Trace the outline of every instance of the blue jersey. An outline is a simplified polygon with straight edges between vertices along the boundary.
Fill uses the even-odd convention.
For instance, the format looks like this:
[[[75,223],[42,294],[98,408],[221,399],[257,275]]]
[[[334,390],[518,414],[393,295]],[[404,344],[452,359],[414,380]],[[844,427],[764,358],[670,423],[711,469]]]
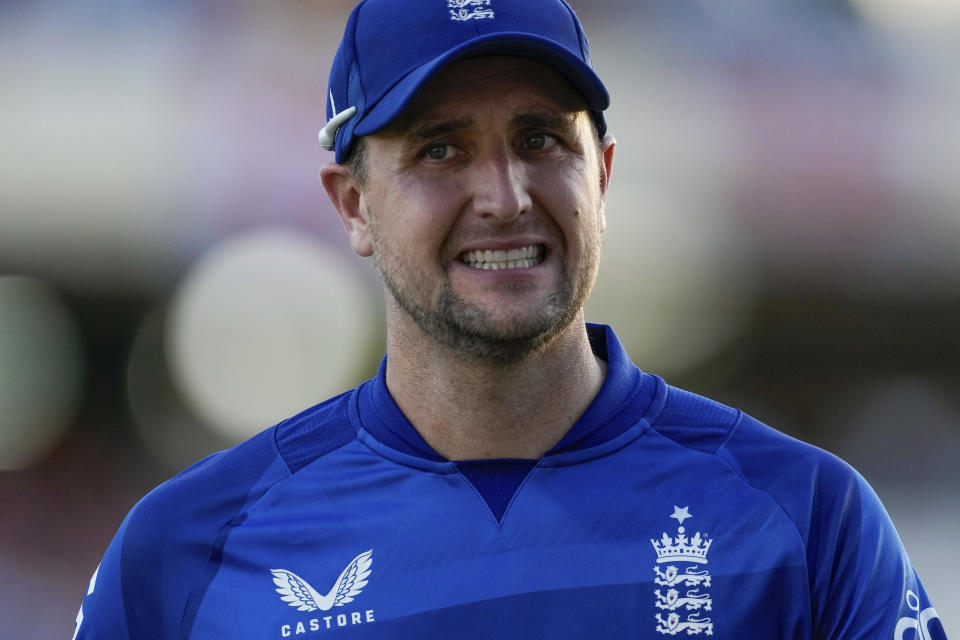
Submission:
[[[447,461],[427,446],[396,405],[385,386],[385,362],[376,378],[283,422],[233,449],[208,457],[154,490],[131,510],[108,549],[83,601],[76,637],[84,640],[349,638],[578,638],[629,639],[702,634],[729,638],[912,639],[946,637],[878,496],[854,470],[832,455],[777,432],[737,410],[675,388],[633,366],[610,328],[591,324],[589,332],[595,352],[609,363],[608,375],[596,399],[564,438],[539,460]]]

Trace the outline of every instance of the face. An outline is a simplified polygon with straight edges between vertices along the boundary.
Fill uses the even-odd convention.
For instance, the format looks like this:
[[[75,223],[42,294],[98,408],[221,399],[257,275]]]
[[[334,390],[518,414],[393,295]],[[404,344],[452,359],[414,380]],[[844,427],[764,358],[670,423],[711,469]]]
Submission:
[[[402,116],[385,131],[366,137],[366,180],[357,189],[357,219],[347,225],[356,252],[374,256],[387,290],[391,323],[412,323],[426,336],[469,357],[500,363],[514,362],[546,344],[578,318],[595,279],[600,255],[606,185],[612,159],[612,138],[600,146],[581,96],[558,74],[544,65],[520,58],[478,58],[453,63],[432,79]]]

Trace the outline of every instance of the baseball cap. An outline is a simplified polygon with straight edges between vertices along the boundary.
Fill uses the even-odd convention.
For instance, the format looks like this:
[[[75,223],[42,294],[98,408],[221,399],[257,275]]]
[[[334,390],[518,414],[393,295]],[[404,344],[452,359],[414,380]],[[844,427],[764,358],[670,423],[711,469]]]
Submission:
[[[575,13],[564,0],[363,0],[352,11],[330,72],[326,110],[328,122],[318,136],[325,149],[336,151],[336,161],[341,162],[348,156],[354,137],[372,134],[384,128],[400,114],[416,93],[433,75],[454,60],[484,55],[505,55],[526,57],[548,65],[565,77],[583,95],[601,134],[605,134],[606,126],[602,113],[609,105],[609,96],[603,84],[592,68],[587,38]]]

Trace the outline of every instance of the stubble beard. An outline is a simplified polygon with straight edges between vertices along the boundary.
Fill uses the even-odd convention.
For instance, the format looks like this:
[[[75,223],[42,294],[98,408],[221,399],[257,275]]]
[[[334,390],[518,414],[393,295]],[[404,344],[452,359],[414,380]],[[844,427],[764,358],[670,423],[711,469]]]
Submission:
[[[543,350],[580,315],[596,275],[596,267],[581,272],[576,283],[572,283],[565,264],[561,265],[563,280],[560,287],[545,299],[536,303],[533,316],[497,322],[490,311],[468,301],[454,291],[447,277],[430,302],[427,283],[415,274],[397,267],[397,258],[388,258],[380,235],[375,225],[371,225],[375,262],[384,285],[403,312],[414,321],[421,332],[442,346],[474,361],[501,366],[509,366]]]

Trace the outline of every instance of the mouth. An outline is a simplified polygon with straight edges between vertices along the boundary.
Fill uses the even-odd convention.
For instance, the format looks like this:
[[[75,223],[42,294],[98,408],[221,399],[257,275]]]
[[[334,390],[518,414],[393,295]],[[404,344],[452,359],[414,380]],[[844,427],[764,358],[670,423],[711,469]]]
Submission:
[[[506,250],[472,250],[461,253],[459,257],[459,261],[475,269],[490,270],[531,268],[538,265],[545,260],[545,247],[539,243],[522,247]]]

